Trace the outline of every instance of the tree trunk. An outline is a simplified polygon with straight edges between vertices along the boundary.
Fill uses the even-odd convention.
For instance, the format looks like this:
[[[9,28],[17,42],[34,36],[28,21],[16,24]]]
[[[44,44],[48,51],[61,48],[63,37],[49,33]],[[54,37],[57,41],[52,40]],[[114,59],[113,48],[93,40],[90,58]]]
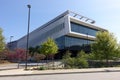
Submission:
[[[53,69],[55,68],[54,59],[54,55],[52,55],[52,57]]]

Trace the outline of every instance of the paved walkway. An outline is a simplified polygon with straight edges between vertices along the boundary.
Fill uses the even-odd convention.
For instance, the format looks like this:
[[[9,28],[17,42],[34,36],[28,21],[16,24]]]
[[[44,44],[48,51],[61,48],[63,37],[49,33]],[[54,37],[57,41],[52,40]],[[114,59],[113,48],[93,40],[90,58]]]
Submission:
[[[65,74],[80,73],[88,73],[103,72],[116,72],[120,71],[120,67],[114,67],[112,68],[96,68],[82,69],[67,69],[53,70],[38,70],[40,71],[36,70],[30,70],[26,71],[23,69],[18,69],[6,70],[0,71],[0,77],[11,76],[21,76],[36,75],[45,75],[60,74]]]

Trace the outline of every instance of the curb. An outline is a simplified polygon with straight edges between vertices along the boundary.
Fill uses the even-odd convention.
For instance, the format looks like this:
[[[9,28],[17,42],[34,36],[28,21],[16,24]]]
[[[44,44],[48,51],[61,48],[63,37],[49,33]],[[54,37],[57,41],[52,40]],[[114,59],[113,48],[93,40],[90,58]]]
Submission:
[[[8,68],[6,69],[0,69],[0,71],[9,70],[19,69],[17,68]]]
[[[73,74],[86,73],[95,73],[108,72],[120,72],[120,70],[105,70],[103,71],[93,71],[79,72],[65,72],[51,73],[40,73],[26,74],[22,74],[8,75],[0,75],[0,77],[11,77],[24,76],[29,76],[42,75],[53,75],[66,74]]]

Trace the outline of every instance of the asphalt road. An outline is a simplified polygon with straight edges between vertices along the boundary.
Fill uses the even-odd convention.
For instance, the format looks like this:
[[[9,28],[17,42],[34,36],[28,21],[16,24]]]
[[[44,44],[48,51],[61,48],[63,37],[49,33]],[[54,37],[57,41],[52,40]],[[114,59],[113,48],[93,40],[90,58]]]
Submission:
[[[72,74],[63,74],[49,75],[40,75],[26,76],[18,76],[12,77],[14,76],[10,77],[0,77],[0,80],[120,80],[120,72],[102,72],[100,73],[86,73]]]

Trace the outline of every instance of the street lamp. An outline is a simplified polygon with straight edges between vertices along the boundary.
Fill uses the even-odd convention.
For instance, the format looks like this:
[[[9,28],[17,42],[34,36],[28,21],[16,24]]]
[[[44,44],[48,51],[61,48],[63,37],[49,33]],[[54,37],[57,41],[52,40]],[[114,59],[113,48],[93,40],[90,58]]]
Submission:
[[[86,33],[87,37],[87,46],[88,44],[88,33]]]
[[[88,53],[88,47],[89,49],[88,44],[89,46],[88,39],[88,32],[85,34],[87,35],[87,39],[86,50]]]
[[[15,36],[10,36],[9,48],[11,51],[11,44],[12,38]]]
[[[11,41],[14,36],[10,36],[10,43]]]
[[[31,5],[28,4],[27,6],[29,10],[28,11],[28,25],[27,34],[27,38],[26,51],[26,59],[25,70],[27,70],[27,54],[29,53],[28,49],[29,45],[29,33],[30,21],[30,11]]]

